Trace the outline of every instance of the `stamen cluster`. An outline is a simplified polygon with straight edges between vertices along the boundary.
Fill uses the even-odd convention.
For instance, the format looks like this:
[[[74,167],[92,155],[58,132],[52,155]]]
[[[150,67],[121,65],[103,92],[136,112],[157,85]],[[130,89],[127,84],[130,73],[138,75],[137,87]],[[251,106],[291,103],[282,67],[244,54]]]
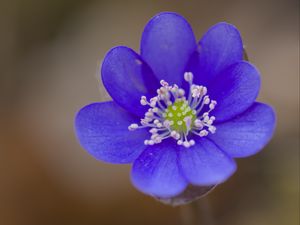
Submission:
[[[145,117],[140,121],[141,125],[134,123],[127,128],[131,131],[142,128],[148,128],[151,135],[150,139],[144,141],[144,145],[152,145],[160,143],[165,139],[170,138],[174,138],[177,142],[178,145],[182,145],[187,148],[195,144],[194,139],[188,139],[191,133],[201,137],[207,136],[209,133],[216,133],[216,128],[213,124],[215,117],[208,114],[214,109],[217,102],[210,99],[205,86],[197,85],[193,84],[193,74],[189,72],[184,73],[184,78],[189,84],[189,89],[188,98],[186,98],[184,89],[180,88],[175,84],[170,86],[166,81],[162,80],[160,82],[161,86],[157,91],[157,95],[149,100],[144,96],[141,97],[140,103],[144,106],[149,106],[149,110],[145,113]]]

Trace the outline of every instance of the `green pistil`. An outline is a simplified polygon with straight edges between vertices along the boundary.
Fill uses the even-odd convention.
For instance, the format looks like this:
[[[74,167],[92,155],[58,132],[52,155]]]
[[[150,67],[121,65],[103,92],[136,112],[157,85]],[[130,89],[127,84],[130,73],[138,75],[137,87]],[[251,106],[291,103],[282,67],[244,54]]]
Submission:
[[[169,106],[168,107],[165,112],[166,114],[165,116],[166,120],[173,121],[173,123],[171,126],[172,130],[174,130],[178,132],[186,132],[187,130],[186,124],[184,120],[184,118],[189,117],[191,117],[192,125],[196,118],[196,112],[193,110],[191,108],[186,100],[180,100],[178,101],[177,101],[173,104]]]

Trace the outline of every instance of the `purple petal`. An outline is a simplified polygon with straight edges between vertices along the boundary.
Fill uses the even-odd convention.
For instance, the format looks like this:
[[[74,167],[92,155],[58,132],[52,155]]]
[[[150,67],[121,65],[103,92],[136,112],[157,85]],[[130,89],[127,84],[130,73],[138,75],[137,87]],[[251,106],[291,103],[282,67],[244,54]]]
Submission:
[[[181,168],[187,180],[194,185],[206,186],[218,184],[223,182],[229,178],[236,170],[236,165],[233,159],[228,156],[215,145],[214,143],[207,139],[201,138],[195,145],[189,148],[181,147],[179,151],[179,160]]]
[[[153,146],[148,147],[139,157],[133,164],[132,173],[132,180],[137,189],[145,193],[153,196],[165,198],[175,196],[183,191],[187,185],[187,183],[180,172],[177,162],[177,155],[172,143],[166,140],[161,143]]]
[[[275,114],[273,110],[270,106],[260,103],[254,103],[247,111],[233,119],[229,121],[216,125],[217,129],[216,133],[209,136],[212,141],[232,157],[246,157],[254,154],[261,150],[269,141],[274,133],[275,125]]]
[[[101,103],[93,103],[81,109],[76,116],[75,125],[77,136],[82,146],[93,156],[97,159],[112,163],[129,163],[134,161],[145,148],[145,147],[142,141],[148,137],[148,132],[145,130],[137,130],[133,132],[128,131],[128,127],[131,123],[136,122],[136,118],[123,109],[114,102],[105,102]]]
[[[232,64],[237,62],[243,59],[243,46],[241,37],[239,32],[236,27],[230,24],[222,22],[211,27],[199,42],[198,51],[195,52],[191,58],[188,67],[190,71],[194,73],[195,77],[195,83],[200,84],[207,86],[221,71]]]
[[[159,80],[165,80],[171,84],[181,85],[185,68],[189,58],[196,48],[196,41],[192,30],[188,22],[180,15],[168,12],[159,14],[152,18],[146,26],[143,33],[141,43],[141,56],[150,66]]]
[[[153,97],[157,88],[159,87],[159,83],[153,74],[151,70],[147,64],[142,60],[140,56],[131,49],[123,46],[119,46],[112,49],[108,52],[103,62],[101,71],[103,83],[106,89],[110,95],[114,100],[116,102],[125,109],[134,114],[139,116],[143,116],[147,108],[144,106],[140,105],[140,99],[142,95],[149,97]]]
[[[259,72],[254,66],[249,63],[245,61],[240,62],[232,65],[219,74],[213,82],[208,88],[209,94],[211,98],[217,101],[216,107],[211,113],[216,117],[217,121],[224,121],[229,119],[241,113],[251,106],[255,100],[258,94],[260,87],[260,77]]]

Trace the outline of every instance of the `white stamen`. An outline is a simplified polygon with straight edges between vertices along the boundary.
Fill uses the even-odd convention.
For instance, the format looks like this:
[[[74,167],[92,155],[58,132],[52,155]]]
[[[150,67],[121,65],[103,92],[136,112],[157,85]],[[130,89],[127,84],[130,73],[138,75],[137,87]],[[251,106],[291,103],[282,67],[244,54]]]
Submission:
[[[211,110],[215,108],[216,102],[217,101],[212,100],[210,104],[209,103],[209,107]]]
[[[189,83],[189,89],[188,96],[185,96],[185,91],[176,85],[169,85],[169,83],[163,80],[160,81],[161,86],[157,91],[157,95],[148,101],[146,96],[142,96],[140,100],[141,105],[145,106],[149,106],[149,108],[145,114],[145,117],[140,120],[140,126],[135,123],[129,125],[128,128],[131,131],[142,128],[148,128],[151,135],[149,140],[144,140],[144,145],[152,145],[161,143],[164,139],[171,138],[175,139],[178,145],[181,145],[187,148],[195,145],[195,140],[190,138],[190,134],[202,137],[206,136],[210,133],[216,133],[216,128],[213,124],[216,118],[208,114],[215,108],[217,101],[211,100],[207,94],[207,87],[193,84],[193,74],[190,72],[186,72],[183,79]]]
[[[186,92],[182,89],[179,89],[178,91],[178,95],[181,97],[183,97],[185,93]]]
[[[160,84],[164,87],[168,87],[168,83],[166,81],[162,80],[161,79]]]
[[[183,141],[182,140],[178,140],[177,143],[178,145],[182,145],[183,143]]]
[[[157,133],[158,131],[158,129],[157,128],[153,128],[148,131],[151,133]]]
[[[193,74],[190,72],[186,72],[185,71],[184,76],[185,81],[190,82],[193,80]]]
[[[171,130],[171,137],[172,137],[177,140],[180,138],[180,134],[177,132],[173,130],[172,132]]]
[[[142,96],[140,101],[141,105],[145,105],[143,106],[147,105],[147,100],[145,96]]]
[[[205,130],[201,130],[199,134],[200,137],[207,136],[208,134],[209,133]]]
[[[211,126],[208,128],[211,133],[215,133],[216,131],[216,127],[215,126]]]
[[[196,145],[195,144],[195,142],[192,138],[189,142],[190,146]]]
[[[148,145],[154,145],[154,141],[153,140],[149,140],[148,143]]]
[[[184,147],[189,148],[190,147],[190,143],[188,141],[184,141],[183,144]]]
[[[191,91],[192,91],[192,97],[197,98],[199,98],[202,94],[203,90],[203,86],[194,85]]]
[[[155,107],[156,105],[157,99],[158,101],[157,97],[153,97],[155,98],[151,98],[150,101],[150,105],[151,107]]]
[[[139,126],[137,125],[139,124],[132,124],[127,128],[131,131],[136,130]]]
[[[203,127],[202,121],[200,119],[196,119],[194,122],[194,125],[198,128],[202,129]]]
[[[159,112],[159,109],[157,108],[153,108],[152,112],[153,111],[155,113]]]
[[[205,96],[203,100],[204,102],[204,104],[209,104],[210,103],[210,99],[209,96]]]
[[[148,117],[149,117],[153,116],[153,112],[148,112],[150,111],[146,112],[145,116]]]

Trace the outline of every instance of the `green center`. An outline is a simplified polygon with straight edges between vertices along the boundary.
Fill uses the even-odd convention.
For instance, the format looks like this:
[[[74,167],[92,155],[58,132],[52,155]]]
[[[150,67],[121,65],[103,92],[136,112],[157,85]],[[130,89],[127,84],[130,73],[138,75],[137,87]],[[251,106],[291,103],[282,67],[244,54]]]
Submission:
[[[187,130],[186,124],[184,120],[184,118],[190,116],[193,124],[196,118],[196,112],[191,109],[187,101],[179,100],[181,101],[177,101],[173,103],[175,104],[168,106],[168,107],[165,112],[166,114],[165,118],[167,119],[165,120],[173,121],[173,123],[171,126],[172,129],[178,132],[186,132]]]

